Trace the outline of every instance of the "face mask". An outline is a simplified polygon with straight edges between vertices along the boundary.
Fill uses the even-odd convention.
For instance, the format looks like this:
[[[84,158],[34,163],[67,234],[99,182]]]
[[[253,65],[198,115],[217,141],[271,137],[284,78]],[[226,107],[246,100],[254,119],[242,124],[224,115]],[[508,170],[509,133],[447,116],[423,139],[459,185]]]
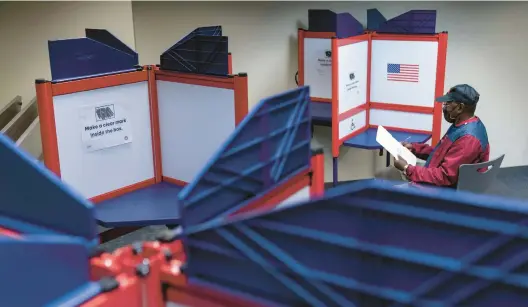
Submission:
[[[459,115],[453,115],[454,108],[450,109],[452,110],[450,112],[445,104],[443,107],[443,115],[445,120],[449,123],[455,123],[458,116]]]

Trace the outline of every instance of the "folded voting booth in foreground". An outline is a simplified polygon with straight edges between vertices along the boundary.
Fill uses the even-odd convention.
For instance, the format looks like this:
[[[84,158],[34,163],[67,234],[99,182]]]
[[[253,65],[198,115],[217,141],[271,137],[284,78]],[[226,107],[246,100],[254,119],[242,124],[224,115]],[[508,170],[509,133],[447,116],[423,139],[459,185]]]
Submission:
[[[21,173],[34,190],[26,195],[13,192],[0,213],[0,280],[0,306],[81,306],[85,307],[142,306],[236,307],[277,306],[431,306],[525,307],[528,300],[527,208],[523,202],[447,190],[400,189],[384,182],[369,181],[338,187],[313,200],[300,201],[281,207],[232,216],[209,215],[212,219],[202,219],[195,212],[183,211],[192,219],[180,228],[160,233],[157,241],[140,243],[121,248],[112,253],[97,253],[86,239],[86,229],[95,236],[95,219],[91,213],[92,205],[65,188],[63,183],[2,136],[0,140],[1,161]],[[190,186],[181,198],[189,204]],[[68,215],[67,221],[54,214],[61,211]],[[74,227],[53,231],[68,223]],[[224,206],[226,202],[218,201],[213,205]],[[12,187],[1,186],[3,193]],[[288,164],[297,165],[304,158]]]
[[[336,14],[327,10],[310,10],[309,15],[309,30],[299,29],[299,85],[309,85],[311,89],[311,97],[314,121],[324,122],[332,127],[332,150],[334,173],[334,183],[338,181],[337,166],[340,146],[346,146],[367,149],[381,149],[375,140],[377,126],[384,126],[398,141],[425,142],[431,139],[434,146],[440,139],[442,116],[441,105],[435,104],[434,99],[443,94],[447,43],[447,33],[435,33],[436,11],[411,11],[388,21],[380,20],[378,10],[369,12],[369,20],[377,16],[376,22],[371,21],[372,31],[366,33],[357,21],[348,13]]]
[[[230,56],[227,52],[227,37],[222,36],[221,27],[198,28],[160,55],[160,66],[139,66],[137,53],[106,31],[87,29],[85,38],[49,41],[49,49],[53,81],[37,80],[36,85],[41,124],[45,165],[59,177],[97,205],[98,220],[106,227],[152,224],[173,224],[178,222],[179,216],[171,209],[174,205],[171,200],[178,194],[184,185],[192,180],[214,152],[233,131],[247,113],[247,75],[243,73],[236,75],[230,75]]]
[[[94,248],[98,243],[93,207],[86,199],[64,184],[38,161],[21,149],[5,135],[0,135],[0,162],[2,166],[2,172],[0,172],[0,193],[2,197],[0,204],[0,235],[18,238],[34,235],[67,236],[75,237],[89,249]]]

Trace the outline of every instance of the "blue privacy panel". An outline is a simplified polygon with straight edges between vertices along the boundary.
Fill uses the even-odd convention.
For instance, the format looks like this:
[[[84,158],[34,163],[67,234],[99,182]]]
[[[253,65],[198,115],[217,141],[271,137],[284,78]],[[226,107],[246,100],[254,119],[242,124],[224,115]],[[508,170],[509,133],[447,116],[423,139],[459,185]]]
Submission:
[[[373,12],[368,13],[366,17],[374,19],[371,21],[367,21],[369,31],[370,30],[374,30],[381,33],[410,34],[435,34],[436,28],[436,17],[437,13],[436,10],[412,10],[384,22],[380,22],[383,17],[379,11],[377,13]]]
[[[525,307],[528,301],[528,208],[525,203],[449,190],[424,190],[393,187],[391,183],[372,180],[329,190],[323,198],[262,214],[222,223],[187,234],[185,242],[189,259],[185,272],[192,282],[207,284],[237,293],[242,293],[282,306],[431,306]]]
[[[179,195],[179,201],[181,212],[182,226],[188,228],[218,218],[224,217],[244,206],[253,200],[271,191],[277,186],[298,174],[309,169],[311,156],[310,139],[310,130],[311,120],[308,87],[300,87],[265,99],[255,106],[193,181],[182,190]]]
[[[367,12],[367,30],[374,31],[378,29],[379,29],[380,25],[381,25],[386,22],[386,18],[380,13],[378,9],[368,9]]]
[[[17,240],[4,237],[0,237],[0,285],[0,306],[78,306],[84,301],[100,293],[100,286],[96,283],[90,281],[87,249],[80,240],[72,237],[58,236],[28,236],[21,240]]]
[[[96,224],[93,214],[93,206],[85,199],[71,190],[39,162],[15,146],[15,144],[4,135],[0,135],[0,162],[2,171],[0,173],[0,225],[24,233],[48,233],[52,232],[81,237],[96,244],[97,239]]]
[[[196,29],[160,55],[160,69],[166,70],[211,75],[228,75],[228,37],[222,35],[222,30],[221,26],[213,26],[209,27],[201,27]]]
[[[311,9],[308,10],[309,28],[308,30],[314,32],[335,32],[337,38],[345,38],[362,34],[364,30],[362,24],[358,21],[349,13],[336,13],[330,10],[317,10]]]
[[[61,81],[108,74],[119,72],[133,71],[138,63],[138,54],[106,30],[94,29],[86,29],[86,37],[82,38],[48,41],[49,54],[52,77],[53,81]]]

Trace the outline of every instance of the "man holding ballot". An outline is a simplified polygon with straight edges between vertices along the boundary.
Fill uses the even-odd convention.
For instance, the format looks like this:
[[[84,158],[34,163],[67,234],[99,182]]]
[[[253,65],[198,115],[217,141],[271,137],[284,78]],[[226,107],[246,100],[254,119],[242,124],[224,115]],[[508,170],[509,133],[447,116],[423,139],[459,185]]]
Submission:
[[[466,84],[453,86],[444,96],[438,97],[436,101],[443,104],[443,114],[446,121],[452,124],[445,135],[435,147],[425,144],[413,144],[402,142],[402,145],[408,149],[420,159],[426,160],[422,166],[418,162],[416,166],[408,164],[403,158],[397,158],[394,163],[395,169],[387,169],[376,175],[377,178],[393,180],[404,180],[415,183],[446,187],[457,187],[459,167],[463,164],[472,164],[488,161],[490,150],[486,129],[483,123],[475,114],[476,106],[479,100],[479,94],[474,88]],[[396,168],[401,172],[395,172]]]

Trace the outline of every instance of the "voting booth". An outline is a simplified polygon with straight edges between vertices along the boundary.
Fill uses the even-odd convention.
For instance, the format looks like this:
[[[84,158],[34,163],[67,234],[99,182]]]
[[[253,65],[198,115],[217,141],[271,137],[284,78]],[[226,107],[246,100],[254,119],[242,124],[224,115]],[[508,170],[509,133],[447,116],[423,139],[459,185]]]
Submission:
[[[227,39],[219,27],[198,28],[161,54],[159,66],[138,66],[138,54],[105,30],[87,29],[85,38],[50,41],[49,47],[52,81],[37,80],[36,84],[41,124],[45,165],[63,180],[93,202],[106,208],[106,218],[101,216],[101,222],[107,226],[116,226],[118,213],[109,213],[121,210],[133,198],[137,207],[143,208],[138,202],[154,202],[153,206],[171,206],[170,197],[176,195],[186,183],[190,182],[218,147],[233,131],[247,113],[247,74],[230,75]]]
[[[49,42],[53,81],[37,80],[38,101],[41,118],[45,165],[96,205],[95,214],[99,224],[105,227],[139,227],[151,225],[178,225],[183,223],[182,216],[186,215],[185,223],[191,223],[194,218],[203,221],[221,213],[229,215],[264,207],[277,201],[275,194],[293,195],[311,197],[313,188],[323,193],[323,182],[315,185],[312,170],[312,156],[309,145],[309,131],[310,119],[307,87],[266,99],[247,117],[247,74],[229,75],[227,37],[222,36],[221,27],[198,28],[161,54],[158,66],[135,67],[137,55],[108,33],[101,30],[86,30],[87,38],[79,39],[72,45],[70,40]],[[60,58],[54,53],[75,54],[82,52],[100,52],[84,72],[63,70],[63,61],[68,61],[69,57]],[[105,72],[107,61],[119,47],[122,66],[112,66],[114,70]],[[314,164],[322,167],[322,152],[313,154]],[[294,158],[300,149],[307,154]]]
[[[309,85],[313,89],[311,98],[314,119],[325,120],[332,126],[332,152],[334,167],[334,183],[337,182],[337,165],[340,146],[344,146],[368,149],[378,149],[382,147],[375,140],[377,126],[384,126],[398,141],[425,142],[431,139],[433,145],[440,140],[442,116],[441,105],[434,102],[435,97],[442,96],[444,89],[445,65],[448,33],[434,33],[436,15],[436,11],[411,11],[388,21],[378,19],[370,23],[373,28],[365,32],[359,22],[347,13],[336,14],[327,10],[311,10],[309,14],[310,22],[310,30],[299,29],[299,85]],[[368,17],[374,19],[372,10]]]

